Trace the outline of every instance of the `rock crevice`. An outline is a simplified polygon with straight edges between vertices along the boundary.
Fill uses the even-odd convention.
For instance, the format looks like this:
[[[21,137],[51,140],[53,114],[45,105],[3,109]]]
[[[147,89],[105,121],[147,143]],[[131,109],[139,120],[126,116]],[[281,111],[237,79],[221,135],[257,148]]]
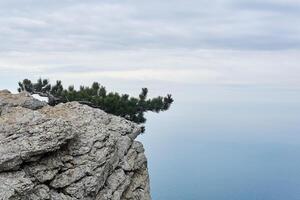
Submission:
[[[92,108],[75,102],[66,103],[51,107],[25,93],[12,94],[8,91],[0,91],[0,200],[76,200],[80,199],[89,200],[150,200],[149,177],[147,167],[147,162],[142,144],[134,139],[141,133],[141,128],[136,124],[119,117],[105,113],[101,110]]]

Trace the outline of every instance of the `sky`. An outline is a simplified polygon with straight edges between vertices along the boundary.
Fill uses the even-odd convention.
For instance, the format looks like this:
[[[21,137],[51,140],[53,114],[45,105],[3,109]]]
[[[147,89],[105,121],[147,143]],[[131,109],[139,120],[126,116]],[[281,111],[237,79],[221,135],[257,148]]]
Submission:
[[[62,80],[67,84],[88,84],[93,80],[101,80],[108,84],[117,81],[138,81],[146,84],[152,82],[171,84],[227,86],[257,86],[296,89],[300,88],[300,55],[300,2],[296,0],[267,0],[263,1],[253,0],[180,0],[164,1],[154,0],[150,1],[142,0],[137,1],[129,0],[118,1],[114,0],[87,0],[83,1],[75,0],[0,0],[0,85],[11,90],[15,90],[15,82],[26,77],[33,79],[41,77]]]

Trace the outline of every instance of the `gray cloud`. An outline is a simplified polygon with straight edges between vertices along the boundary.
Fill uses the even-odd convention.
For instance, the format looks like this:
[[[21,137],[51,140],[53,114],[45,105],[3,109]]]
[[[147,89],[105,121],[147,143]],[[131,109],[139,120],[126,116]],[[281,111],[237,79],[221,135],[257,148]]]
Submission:
[[[236,3],[237,9],[251,10],[255,10],[265,12],[267,11],[272,12],[282,13],[289,14],[294,14],[299,15],[300,3],[299,1],[293,0],[288,1],[280,0],[265,0],[267,1],[251,0],[253,1],[248,1],[240,2]]]
[[[1,18],[0,23],[0,31],[1,51],[84,51],[137,49],[152,48],[163,49],[176,48],[197,49],[206,48],[211,49],[262,50],[300,49],[300,28],[299,23],[300,12],[299,3],[290,0],[285,3],[279,0],[269,1],[237,1],[229,0],[209,1],[205,0],[199,1],[194,0],[182,1],[177,0],[165,2],[156,0],[150,1],[141,0],[137,1],[128,0],[122,1],[97,1],[93,0],[81,1],[77,0],[49,1],[26,0],[18,1],[0,1]]]
[[[114,83],[121,80],[126,81],[131,80],[136,81],[147,80],[183,83],[222,85],[230,84],[237,85],[271,85],[275,86],[300,87],[299,75],[300,31],[299,21],[300,13],[300,3],[296,0],[267,0],[263,1],[253,0],[185,0],[160,1],[106,0],[10,0],[0,2],[0,83],[6,87],[25,77],[36,78],[40,76],[49,77],[53,79],[60,78],[68,83],[73,83],[74,79],[82,83],[100,79],[110,79]]]

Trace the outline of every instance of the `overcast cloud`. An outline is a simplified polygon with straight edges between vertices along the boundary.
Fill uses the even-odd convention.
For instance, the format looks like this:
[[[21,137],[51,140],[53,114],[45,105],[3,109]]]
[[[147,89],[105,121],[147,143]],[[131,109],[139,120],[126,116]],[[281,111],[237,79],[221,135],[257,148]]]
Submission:
[[[80,78],[84,80],[107,78],[115,79],[155,81],[165,81],[181,83],[214,84],[263,85],[300,87],[300,57],[300,2],[295,0],[267,0],[263,1],[253,0],[236,1],[232,0],[183,0],[161,1],[155,0],[149,1],[141,0],[137,1],[129,0],[118,1],[114,0],[87,0],[83,1],[75,0],[0,0],[0,78],[26,76],[30,77],[37,76],[66,78],[71,76],[75,79]]]

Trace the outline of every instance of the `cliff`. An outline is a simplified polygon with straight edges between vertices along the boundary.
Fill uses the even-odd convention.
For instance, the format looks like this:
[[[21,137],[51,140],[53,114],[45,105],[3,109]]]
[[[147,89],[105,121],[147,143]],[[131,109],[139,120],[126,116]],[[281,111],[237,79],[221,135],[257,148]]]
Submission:
[[[26,93],[12,94],[4,89],[0,94],[0,199],[5,200],[76,200],[80,199],[89,200],[150,200],[149,178],[147,168],[147,162],[142,144],[134,139],[141,133],[141,128],[136,124],[121,118],[90,107],[73,102],[50,107],[45,103],[35,99]]]

